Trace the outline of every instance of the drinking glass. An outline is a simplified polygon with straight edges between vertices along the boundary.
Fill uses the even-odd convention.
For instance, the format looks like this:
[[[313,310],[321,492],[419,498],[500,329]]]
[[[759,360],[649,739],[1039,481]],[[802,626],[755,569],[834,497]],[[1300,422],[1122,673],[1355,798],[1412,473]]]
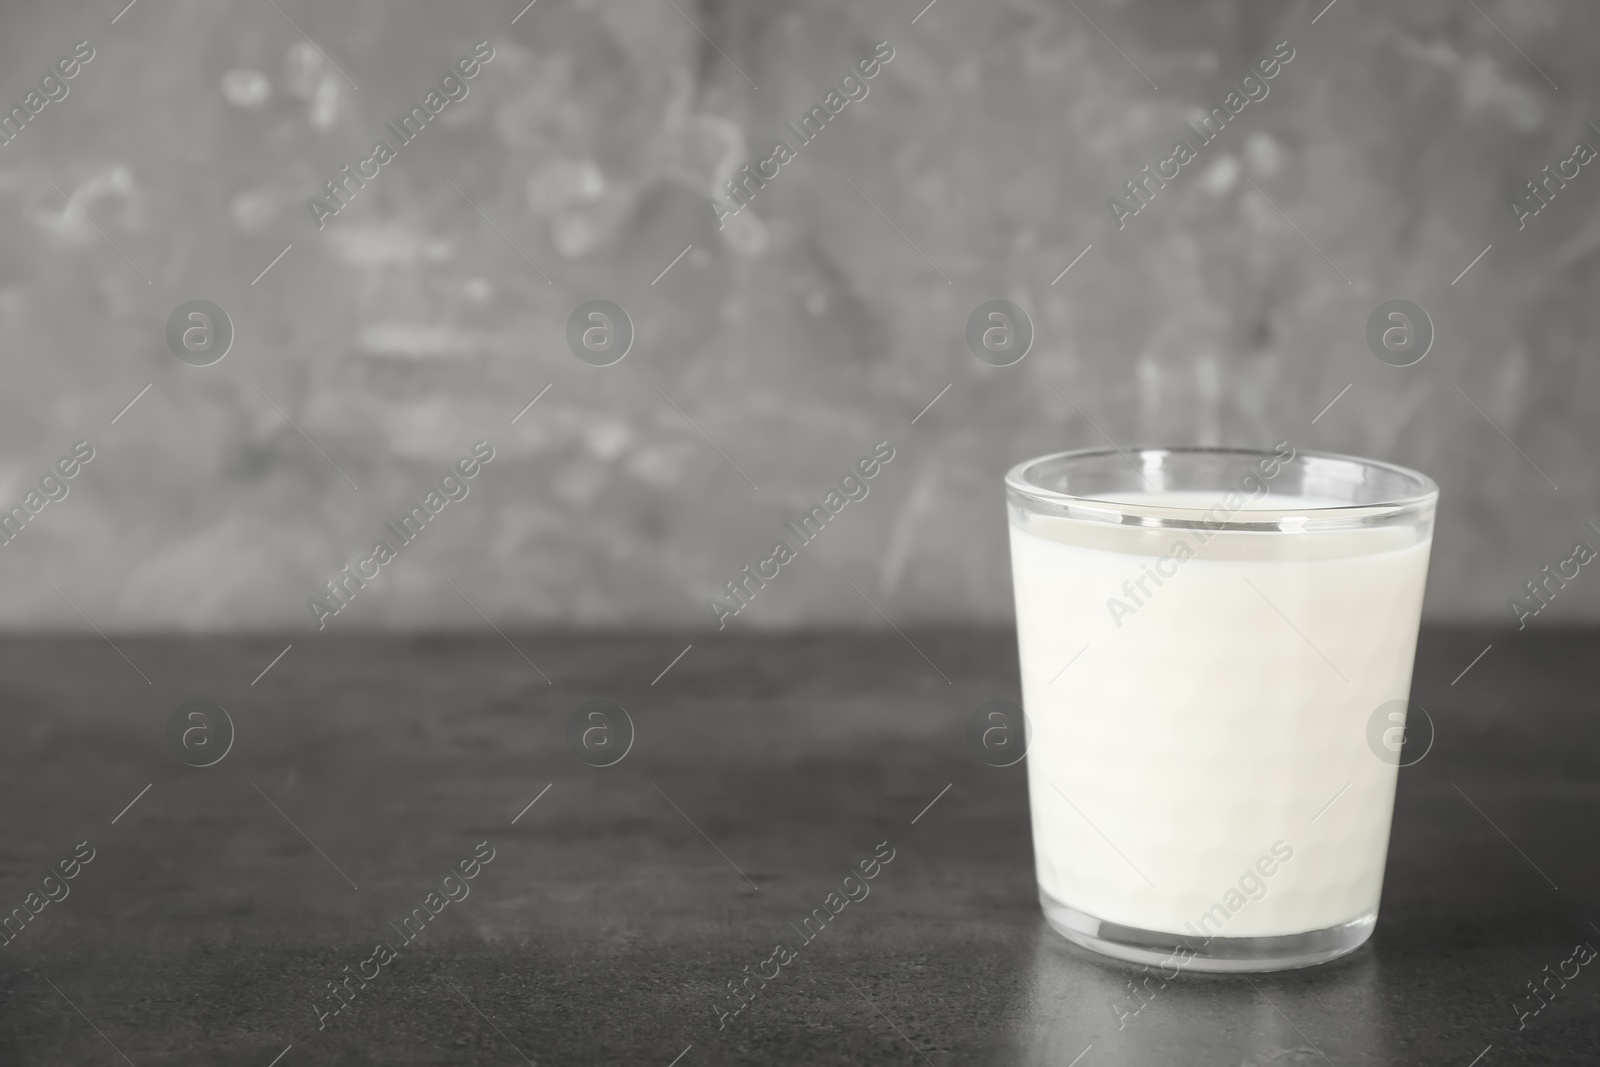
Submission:
[[[1200,970],[1257,971],[1313,965],[1354,950],[1371,935],[1379,904],[1437,494],[1431,479],[1396,465],[1279,445],[1274,451],[1206,448],[1071,451],[1028,460],[1007,473],[1007,492],[1034,846],[1041,903],[1049,924],[1074,943],[1129,961]]]

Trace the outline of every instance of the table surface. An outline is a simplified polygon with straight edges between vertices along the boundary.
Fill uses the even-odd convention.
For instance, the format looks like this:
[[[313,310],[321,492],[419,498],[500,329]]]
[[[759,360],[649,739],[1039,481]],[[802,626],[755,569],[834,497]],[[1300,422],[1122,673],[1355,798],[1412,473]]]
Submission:
[[[1354,955],[1318,968],[1249,978],[1184,973],[1118,1028],[1131,970],[1067,944],[1045,925],[1037,907],[1023,767],[989,768],[966,749],[966,717],[985,699],[1018,697],[1014,639],[1004,631],[726,635],[369,635],[277,638],[8,638],[0,642],[5,695],[0,910],[37,902],[45,874],[86,841],[94,854],[0,953],[0,1063],[17,1064],[308,1064],[622,1064],[807,1063],[1280,1065],[1600,1063],[1600,967],[1585,968],[1519,1029],[1517,1005],[1582,942],[1600,945],[1595,633],[1424,631],[1413,694],[1437,725],[1433,751],[1402,773],[1381,916],[1373,939]],[[565,740],[572,710],[596,697],[627,708],[636,739],[622,762],[600,769],[578,762]],[[226,708],[235,742],[214,767],[185,767],[166,740],[173,709],[195,698]],[[895,857],[810,945],[793,928],[883,842]],[[494,858],[412,943],[396,930],[485,841]],[[730,981],[760,967],[782,940],[798,957],[722,1029],[715,1014]],[[336,1016],[329,982],[377,970]],[[386,966],[364,963],[381,941],[398,952]],[[290,652],[251,682],[290,640]]]

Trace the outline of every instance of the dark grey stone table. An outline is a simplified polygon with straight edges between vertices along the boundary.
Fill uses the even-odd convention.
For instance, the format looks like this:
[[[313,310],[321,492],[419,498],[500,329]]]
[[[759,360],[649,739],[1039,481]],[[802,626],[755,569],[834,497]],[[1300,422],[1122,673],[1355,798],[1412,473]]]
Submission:
[[[1036,903],[1023,767],[991,769],[966,751],[965,718],[984,699],[1017,697],[1014,641],[1004,632],[912,632],[919,653],[897,634],[828,633],[789,637],[509,635],[465,636],[289,636],[276,640],[120,639],[7,639],[0,644],[4,697],[0,910],[24,909],[0,955],[0,1062],[7,1065],[314,1064],[576,1064],[847,1063],[1155,1065],[1600,1064],[1600,965],[1585,966],[1534,1015],[1529,985],[1562,968],[1580,941],[1600,946],[1600,742],[1594,633],[1425,633],[1414,693],[1438,726],[1434,751],[1402,774],[1382,914],[1374,939],[1354,955],[1318,969],[1245,978],[1182,974],[1118,1028],[1131,971],[1067,945],[1043,924]],[[626,707],[637,733],[627,757],[608,769],[580,764],[566,745],[569,714],[592,697]],[[166,741],[172,709],[193,698],[222,705],[236,729],[225,758],[204,770],[181,764]],[[764,969],[781,941],[795,954],[736,1017],[728,983]],[[800,921],[847,886],[857,896],[808,944]],[[864,888],[847,870],[893,850]]]

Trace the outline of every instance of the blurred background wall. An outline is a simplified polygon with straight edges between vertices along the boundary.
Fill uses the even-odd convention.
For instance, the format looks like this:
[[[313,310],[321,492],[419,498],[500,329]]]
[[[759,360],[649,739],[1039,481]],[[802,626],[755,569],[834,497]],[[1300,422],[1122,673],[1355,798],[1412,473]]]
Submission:
[[[471,602],[498,622],[714,626],[707,603],[880,440],[896,457],[732,626],[881,622],[846,577],[900,623],[1007,619],[1011,610],[1001,477],[1035,453],[1104,443],[1240,443],[1349,451],[1422,468],[1443,487],[1427,610],[1433,618],[1516,622],[1509,600],[1596,531],[1597,360],[1600,168],[1585,166],[1520,227],[1510,201],[1583,142],[1600,147],[1600,9],[1549,0],[1270,3],[1241,0],[853,0],[553,0],[428,4],[387,0],[96,0],[95,4],[7,5],[0,15],[0,105],[18,107],[80,40],[94,55],[0,152],[0,504],[11,508],[76,441],[90,441],[95,458],[0,551],[0,624],[82,626],[70,602],[102,629],[311,626],[307,603],[482,439],[496,458],[329,626],[480,624]],[[1269,87],[1121,229],[1108,203],[1283,40],[1294,50]],[[980,363],[964,338],[973,308],[998,297],[1025,308],[1037,333],[1028,357],[1010,368]],[[1397,369],[1368,351],[1367,318],[1391,298],[1421,304],[1437,334],[1425,360]],[[568,348],[568,317],[592,298],[622,306],[636,334],[622,362],[591,367]],[[168,317],[195,298],[222,307],[235,334],[225,359],[197,368],[168,350]],[[407,145],[387,132],[482,40],[494,57]],[[893,56],[810,144],[789,131],[883,41]],[[740,165],[767,160],[780,140],[796,155],[724,226],[708,202]],[[398,152],[321,227],[307,203],[382,138]],[[1583,573],[1537,621],[1600,617],[1600,579]]]

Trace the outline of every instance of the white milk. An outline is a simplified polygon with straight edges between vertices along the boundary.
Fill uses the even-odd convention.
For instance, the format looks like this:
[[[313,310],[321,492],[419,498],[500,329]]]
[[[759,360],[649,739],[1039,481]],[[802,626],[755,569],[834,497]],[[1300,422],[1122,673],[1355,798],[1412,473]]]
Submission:
[[[1430,541],[1414,527],[1307,533],[1218,532],[1188,560],[1170,556],[1179,541],[1192,546],[1204,534],[1031,515],[1024,530],[1013,507],[1011,541],[1024,705],[1033,732],[1027,758],[1039,886],[1055,899],[1094,918],[1151,931],[1236,937],[1304,933],[1374,916],[1380,897],[1397,771],[1367,747],[1367,723],[1378,705],[1408,696]],[[1123,503],[1209,507],[1216,493],[1119,494]],[[1248,506],[1254,510],[1328,506],[1337,502],[1271,495]],[[1246,871],[1270,869],[1272,875],[1244,879]],[[1109,597],[1125,605],[1114,622]]]

